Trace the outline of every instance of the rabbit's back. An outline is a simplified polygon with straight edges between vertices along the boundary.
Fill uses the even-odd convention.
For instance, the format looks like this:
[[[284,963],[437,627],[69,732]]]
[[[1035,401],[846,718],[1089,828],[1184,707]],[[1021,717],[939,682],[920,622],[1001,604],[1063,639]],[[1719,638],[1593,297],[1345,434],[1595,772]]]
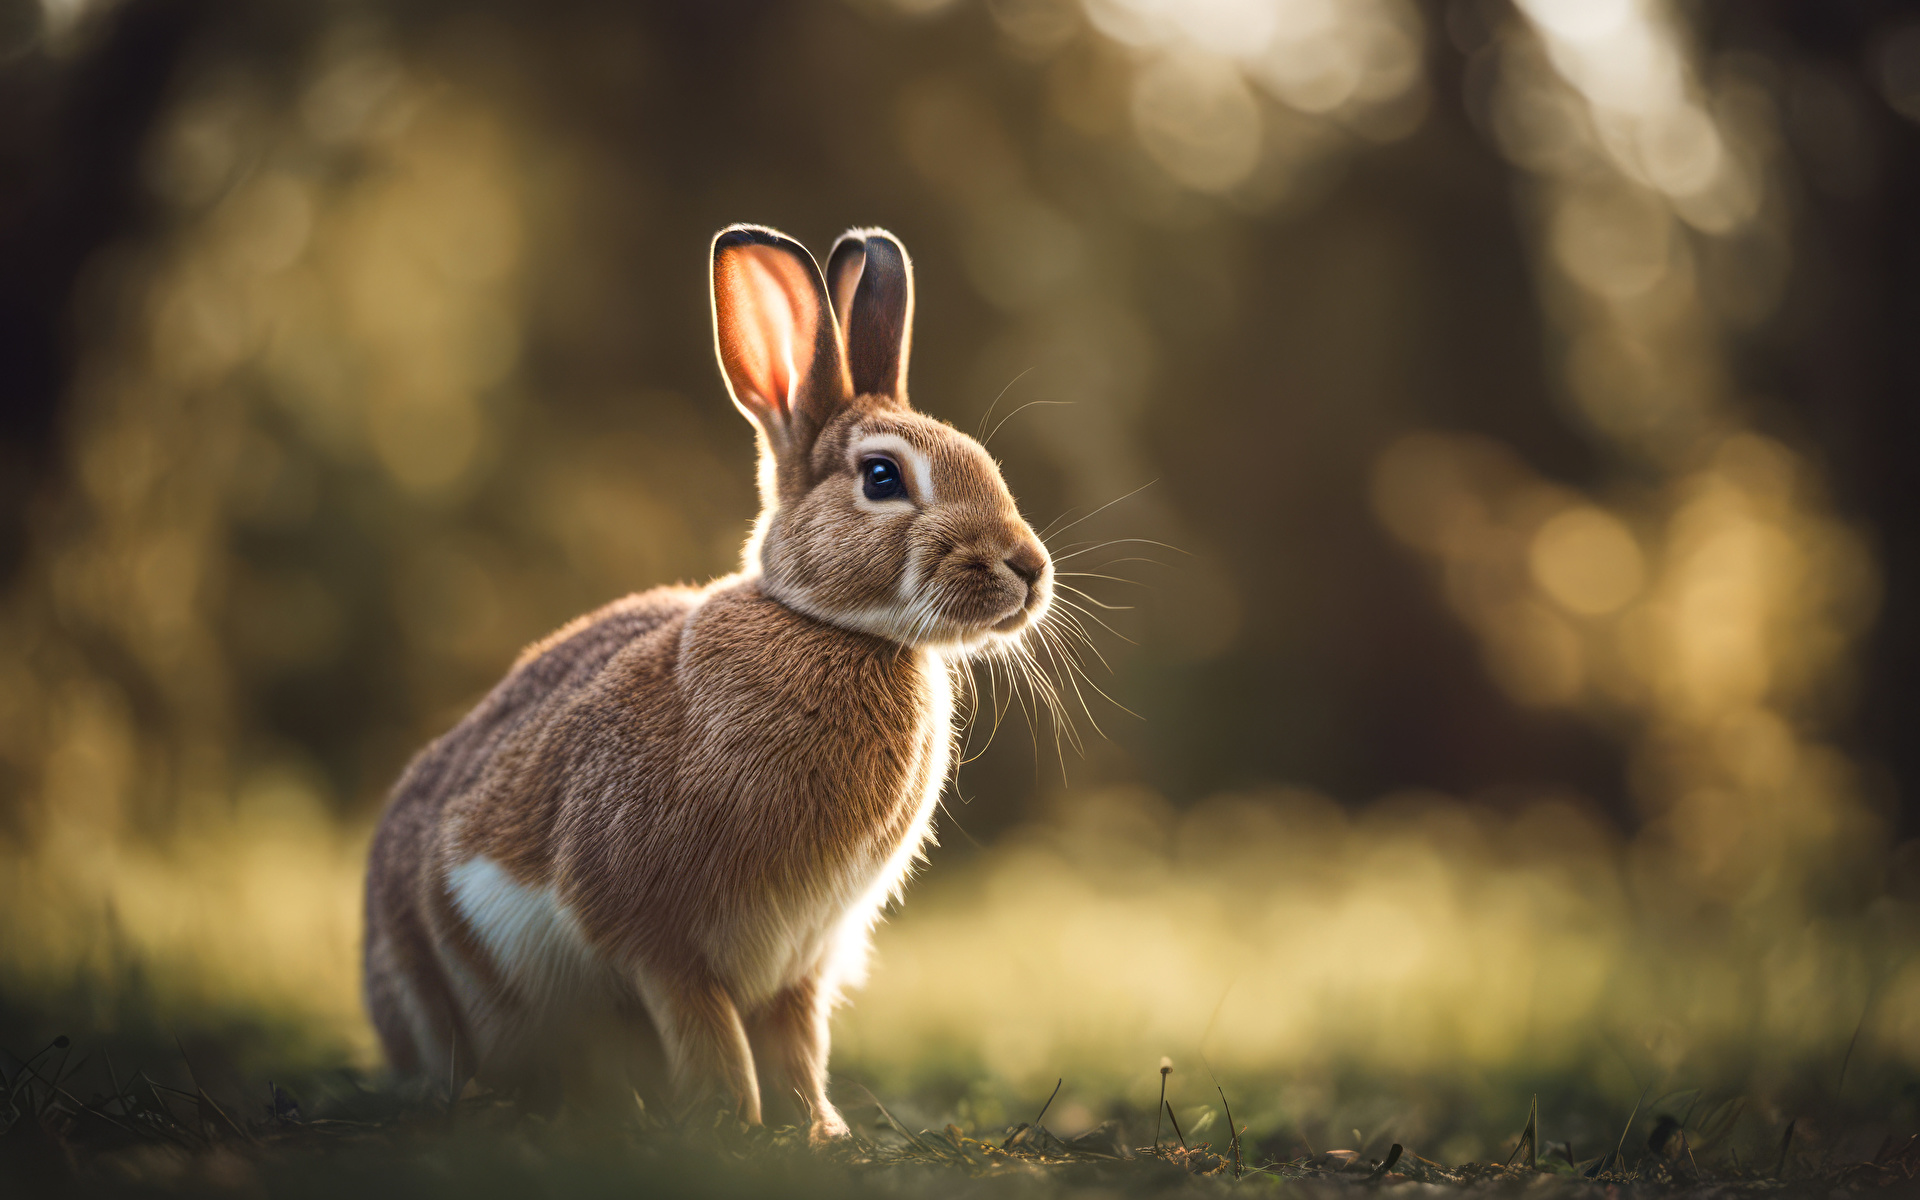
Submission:
[[[700,602],[702,590],[669,586],[630,595],[579,618],[525,650],[507,675],[463,720],[417,755],[396,786],[386,824],[410,825],[416,816],[430,826],[437,823],[448,800],[474,789],[504,747],[594,683],[615,656],[663,624],[684,616]]]

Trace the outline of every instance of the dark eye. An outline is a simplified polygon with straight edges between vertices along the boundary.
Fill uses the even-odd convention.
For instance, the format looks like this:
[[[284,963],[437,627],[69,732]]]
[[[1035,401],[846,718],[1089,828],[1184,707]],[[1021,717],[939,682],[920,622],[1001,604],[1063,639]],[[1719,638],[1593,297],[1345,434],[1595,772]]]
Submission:
[[[860,468],[864,494],[867,499],[877,501],[903,496],[905,492],[904,482],[898,465],[890,459],[882,457],[873,457],[862,461]]]

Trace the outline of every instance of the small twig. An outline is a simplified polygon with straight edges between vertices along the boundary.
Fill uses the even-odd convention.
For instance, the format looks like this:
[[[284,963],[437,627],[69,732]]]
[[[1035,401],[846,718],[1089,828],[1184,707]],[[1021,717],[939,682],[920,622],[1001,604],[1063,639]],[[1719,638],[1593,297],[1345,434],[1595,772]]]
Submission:
[[[1032,1124],[1034,1128],[1040,1128],[1042,1121],[1064,1082],[1063,1077],[1057,1080],[1055,1087]]]
[[[120,1102],[123,1116],[126,1112],[126,1104],[125,1097],[118,1083],[111,1057],[110,1051],[103,1051],[105,1064],[115,1099]]]
[[[1783,1137],[1779,1159],[1773,1174],[1776,1179],[1782,1178],[1797,1125],[1797,1118],[1789,1121]]]
[[[1536,1093],[1532,1100],[1527,1122],[1513,1152],[1503,1165],[1510,1167],[1524,1148],[1527,1153],[1524,1165],[1529,1169],[1537,1169],[1538,1115],[1538,1098]]]
[[[1241,1175],[1241,1159],[1239,1147],[1239,1136],[1238,1129],[1225,1096],[1223,1088],[1216,1082],[1216,1089],[1220,1096],[1229,1123],[1230,1139],[1230,1144],[1229,1148],[1232,1159],[1236,1180]]]
[[[1393,1143],[1384,1161],[1369,1174],[1368,1180],[1378,1180],[1384,1177],[1393,1167],[1397,1163],[1403,1152],[1403,1147],[1398,1143]]]
[[[197,1100],[197,1092],[177,1088],[170,1085],[160,1084],[148,1078],[148,1082],[152,1088],[168,1092],[178,1097],[189,1100]]]
[[[1843,1090],[1848,1068],[1866,1019],[1870,1012],[1872,1002],[1870,998],[1868,1004],[1864,1007],[1843,1058],[1838,1077],[1835,1094],[1836,1099]]]
[[[71,1044],[68,1035],[63,1034],[57,1036],[45,1047],[29,1059],[24,1061],[23,1065],[30,1066],[55,1049],[67,1049]]]
[[[33,1071],[33,1065],[54,1049],[65,1049],[70,1043],[68,1036],[63,1034],[58,1036],[39,1052],[27,1059],[21,1060],[22,1070],[11,1082],[8,1095],[8,1105],[13,1107],[21,1090],[27,1087],[27,1079],[39,1079],[37,1072]],[[29,1102],[33,1095],[29,1089]]]
[[[217,1104],[202,1088],[198,1094],[198,1098],[236,1135],[246,1141],[251,1142],[255,1140],[249,1132],[244,1129]]]
[[[1153,1148],[1157,1152],[1159,1148],[1161,1117],[1161,1111],[1166,1105],[1165,1095],[1168,1077],[1172,1070],[1171,1060],[1163,1056],[1159,1070],[1161,1079],[1159,1106],[1156,1110],[1156,1122],[1153,1143]]]
[[[55,1040],[62,1052],[62,1057],[59,1067],[52,1071],[53,1084],[56,1085],[67,1076],[67,1067],[71,1057],[71,1040],[65,1034]],[[86,1059],[82,1059],[83,1066]]]
[[[211,1146],[213,1139],[213,1131],[206,1118],[205,1112],[200,1105],[200,1086],[191,1061],[184,1049],[184,1045],[176,1034],[175,1039],[176,1047],[189,1073],[190,1080],[195,1085],[196,1093],[181,1093],[192,1096],[195,1102],[196,1116],[200,1123],[200,1132],[203,1139]]]
[[[917,1148],[929,1153],[935,1153],[927,1145],[898,1122],[879,1100],[872,1090],[862,1085],[858,1085],[889,1125]]]
[[[1634,1121],[1637,1117],[1638,1108],[1643,1104],[1646,1095],[1650,1089],[1651,1084],[1644,1086],[1642,1092],[1628,1118],[1613,1156],[1614,1163],[1617,1167],[1621,1162],[1625,1143],[1630,1133]]]
[[[1172,1109],[1170,1104],[1166,1104],[1166,1113],[1180,1141],[1183,1151],[1189,1150],[1184,1140],[1184,1136],[1177,1122],[1177,1117]]]
[[[180,1121],[177,1115],[167,1103],[161,1093],[163,1085],[158,1084],[142,1071],[140,1075],[141,1080],[146,1083],[157,1114],[162,1117],[175,1128],[170,1129],[159,1125],[155,1126],[156,1131],[187,1148],[191,1148],[191,1142],[185,1135],[192,1133]],[[177,1089],[166,1088],[170,1091],[177,1091]]]
[[[176,1045],[194,1083],[196,1103],[212,1111],[235,1135],[248,1142],[254,1141],[252,1135],[240,1127],[210,1096],[199,1082],[196,1071],[179,1038],[176,1036]],[[211,1129],[207,1130],[208,1141],[211,1142]],[[202,1112],[201,1116],[204,1125],[205,1118]]]
[[[931,1154],[937,1153],[918,1137],[910,1132],[892,1116],[892,1115],[869,1091],[869,1095],[878,1111],[893,1129],[907,1139],[912,1145],[926,1153]]]
[[[1648,1084],[1643,1090],[1628,1118],[1615,1150],[1602,1158],[1587,1174],[1587,1178],[1595,1178],[1619,1163],[1625,1143],[1639,1108],[1652,1084]]]
[[[48,1087],[51,1094],[56,1094],[65,1099],[74,1106],[77,1114],[91,1115],[105,1121],[130,1134],[137,1132],[109,1114],[79,1100],[56,1082],[50,1081],[39,1074],[33,1067],[29,1066],[24,1069],[31,1074],[34,1079]]]

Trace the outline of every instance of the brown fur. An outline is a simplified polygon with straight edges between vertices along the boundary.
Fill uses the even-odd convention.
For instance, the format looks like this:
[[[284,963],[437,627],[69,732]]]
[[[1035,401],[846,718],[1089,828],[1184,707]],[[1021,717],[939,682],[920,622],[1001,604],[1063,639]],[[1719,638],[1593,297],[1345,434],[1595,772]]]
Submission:
[[[530,648],[475,711],[417,757],[400,780],[373,846],[367,888],[366,992],[369,1010],[394,1067],[408,1073],[470,1074],[543,1093],[642,1090],[684,1104],[718,1091],[752,1122],[766,1100],[807,1115],[816,1139],[846,1132],[826,1093],[827,1014],[842,984],[859,971],[869,926],[925,841],[950,752],[953,659],[1024,630],[1046,606],[1051,567],[984,451],[970,439],[907,408],[904,391],[912,277],[904,251],[883,231],[858,231],[858,255],[835,248],[835,298],[851,332],[843,339],[833,302],[806,251],[772,231],[734,226],[715,239],[715,343],[731,393],[761,432],[763,510],[739,573],[702,589],[664,588],[611,603]],[[864,464],[877,454],[896,460],[907,495],[873,500],[862,490]],[[853,394],[854,378],[887,389]]]

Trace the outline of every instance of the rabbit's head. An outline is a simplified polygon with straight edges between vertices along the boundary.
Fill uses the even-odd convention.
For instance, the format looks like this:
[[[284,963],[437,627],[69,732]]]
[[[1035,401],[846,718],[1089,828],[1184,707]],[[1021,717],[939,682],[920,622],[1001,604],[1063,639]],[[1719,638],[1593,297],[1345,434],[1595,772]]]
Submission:
[[[822,621],[909,645],[963,651],[1019,635],[1044,615],[1053,582],[1048,553],[1017,508],[993,459],[975,439],[909,408],[906,386],[913,306],[912,266],[900,242],[881,229],[851,231],[834,244],[826,280],[802,245],[764,226],[735,225],[717,235],[713,249],[713,311],[717,354],[733,399],[759,430],[762,511],[746,550],[746,570],[760,572],[765,591],[788,606]]]

